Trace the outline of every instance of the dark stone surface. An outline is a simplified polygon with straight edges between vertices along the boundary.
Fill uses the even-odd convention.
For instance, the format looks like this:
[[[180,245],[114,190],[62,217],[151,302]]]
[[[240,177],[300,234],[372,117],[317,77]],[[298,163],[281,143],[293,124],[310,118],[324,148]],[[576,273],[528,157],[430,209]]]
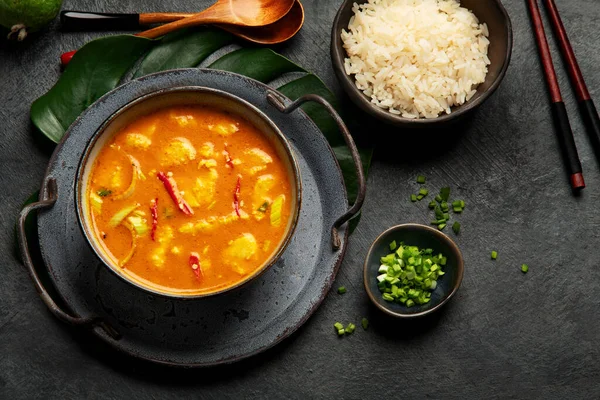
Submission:
[[[506,0],[515,30],[513,61],[506,78],[496,94],[467,123],[431,137],[427,132],[411,133],[371,126],[372,121],[361,115],[362,131],[377,131],[378,148],[372,170],[362,223],[353,236],[336,285],[345,285],[349,292],[342,297],[333,291],[308,323],[289,339],[268,352],[235,365],[205,370],[172,370],[141,363],[112,352],[91,337],[58,322],[46,311],[13,251],[13,224],[22,201],[38,188],[49,155],[35,140],[28,113],[31,102],[51,87],[58,77],[58,56],[101,34],[60,34],[53,27],[18,47],[0,41],[0,179],[2,206],[0,240],[1,267],[0,292],[0,399],[158,398],[397,398],[600,398],[600,348],[596,345],[600,322],[596,292],[600,278],[598,240],[599,165],[585,135],[559,56],[554,57],[573,126],[588,187],[581,197],[571,196],[553,132],[546,93],[524,1]],[[370,242],[388,226],[402,222],[429,222],[426,203],[411,204],[407,197],[417,189],[416,174],[426,174],[431,191],[448,184],[468,205],[460,219],[463,228],[457,241],[465,256],[465,279],[456,296],[440,314],[419,322],[401,323],[387,319],[370,306],[362,287],[361,266]],[[329,62],[329,29],[340,1],[305,0],[307,22],[300,34],[280,51],[319,74],[331,88],[338,90]],[[598,28],[600,9],[597,0],[556,0],[593,97],[600,102],[600,32]],[[197,10],[210,1],[143,1],[65,1],[65,8],[111,11]],[[333,321],[358,322],[363,315],[371,320],[371,328],[340,339],[334,334]],[[500,252],[497,262],[488,260],[491,249]],[[525,276],[518,269],[523,262],[531,267]]]

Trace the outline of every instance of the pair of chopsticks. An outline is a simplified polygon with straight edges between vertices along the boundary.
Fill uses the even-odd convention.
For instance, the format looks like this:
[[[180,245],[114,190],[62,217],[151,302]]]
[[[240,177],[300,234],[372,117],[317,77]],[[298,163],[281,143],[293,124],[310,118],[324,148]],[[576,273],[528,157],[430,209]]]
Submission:
[[[563,101],[546,36],[537,0],[527,0],[536,40],[551,100],[551,107],[558,138],[569,175],[571,187],[576,191],[585,188],[581,165],[565,105]],[[588,90],[554,0],[542,0],[548,12],[552,27],[558,39],[559,47],[565,63],[571,83],[575,90],[581,114],[585,123],[587,132],[597,155],[600,154],[600,118]]]

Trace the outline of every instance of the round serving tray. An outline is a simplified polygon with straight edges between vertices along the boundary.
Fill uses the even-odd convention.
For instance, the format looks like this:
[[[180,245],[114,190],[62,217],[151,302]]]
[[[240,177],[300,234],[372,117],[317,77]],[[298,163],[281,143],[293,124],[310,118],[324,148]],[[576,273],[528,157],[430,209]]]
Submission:
[[[332,235],[332,227],[348,209],[348,203],[342,175],[331,148],[315,124],[300,110],[292,111],[300,103],[284,108],[291,102],[281,95],[274,101],[272,89],[256,81],[236,74],[204,69],[186,69],[159,73],[129,82],[104,96],[82,114],[71,127],[51,158],[40,195],[42,199],[56,195],[56,202],[49,208],[38,212],[38,227],[39,241],[43,258],[58,293],[68,308],[69,314],[77,319],[91,319],[104,322],[93,327],[94,334],[117,349],[136,357],[160,363],[184,366],[207,366],[236,361],[268,349],[291,334],[304,323],[320,304],[332,285],[346,248],[348,233],[345,225]],[[193,300],[179,300],[151,295],[126,283],[114,275],[94,256],[77,223],[74,196],[74,180],[83,150],[97,128],[115,112],[136,98],[158,90],[182,86],[200,86],[218,89],[234,94],[256,106],[275,122],[290,141],[300,168],[303,192],[300,216],[295,234],[281,259],[265,273],[246,287],[218,296]],[[117,331],[111,335],[107,325]]]

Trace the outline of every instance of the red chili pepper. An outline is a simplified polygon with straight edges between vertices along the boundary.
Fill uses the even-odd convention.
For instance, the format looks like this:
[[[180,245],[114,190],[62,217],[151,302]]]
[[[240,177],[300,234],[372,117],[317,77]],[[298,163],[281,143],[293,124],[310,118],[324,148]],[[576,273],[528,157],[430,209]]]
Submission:
[[[155,240],[155,233],[157,229],[158,223],[158,198],[156,198],[153,203],[151,207],[152,225],[151,234],[151,238],[154,242]]]
[[[233,197],[234,199],[234,208],[236,213],[238,217],[240,217],[239,204],[239,197],[241,185],[240,182],[240,177],[238,177]]]
[[[177,206],[184,214],[188,215],[192,215],[194,214],[193,210],[190,206],[181,195],[177,187],[177,185],[174,179],[163,172],[158,172],[157,177],[162,181],[165,188],[174,202],[175,202]]]
[[[71,51],[69,52],[63,53],[60,58],[61,59],[61,63],[63,67],[66,67],[69,63],[73,57],[75,55],[76,51]]]
[[[190,254],[189,261],[190,267],[191,267],[198,281],[201,281],[203,277],[203,273],[201,267],[199,254],[197,252],[193,252]]]
[[[233,170],[234,166],[234,165],[229,152],[227,148],[227,144],[224,145],[225,149],[225,152],[226,164],[230,166]]]

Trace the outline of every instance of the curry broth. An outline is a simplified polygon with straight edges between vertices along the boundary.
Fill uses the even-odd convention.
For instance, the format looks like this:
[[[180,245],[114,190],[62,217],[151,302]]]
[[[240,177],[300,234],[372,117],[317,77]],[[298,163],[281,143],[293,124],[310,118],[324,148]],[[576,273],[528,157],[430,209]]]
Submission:
[[[101,150],[93,165],[88,186],[87,200],[96,235],[113,264],[122,267],[125,272],[148,286],[157,286],[172,291],[210,292],[234,285],[256,272],[277,250],[286,233],[291,211],[293,193],[287,170],[274,147],[262,133],[245,119],[211,107],[194,106],[165,108],[141,117],[117,133]],[[176,183],[177,191],[194,214],[187,215],[169,192],[165,180]],[[235,194],[239,178],[238,212],[235,205]],[[156,229],[153,235],[153,208],[157,215]]]

